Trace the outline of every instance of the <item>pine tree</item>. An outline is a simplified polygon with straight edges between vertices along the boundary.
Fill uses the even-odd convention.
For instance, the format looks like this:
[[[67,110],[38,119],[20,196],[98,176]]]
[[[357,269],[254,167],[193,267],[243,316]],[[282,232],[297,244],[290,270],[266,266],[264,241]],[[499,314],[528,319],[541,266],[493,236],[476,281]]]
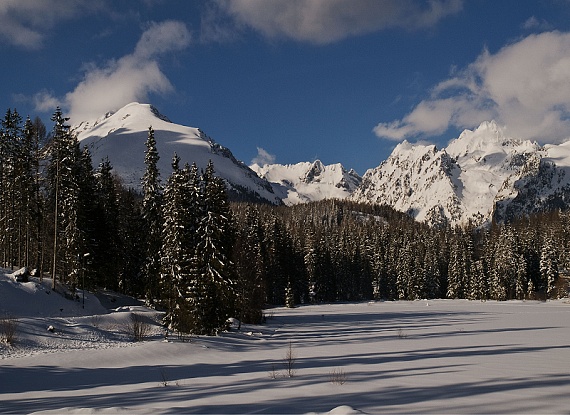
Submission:
[[[101,245],[106,242],[101,240],[95,231],[100,224],[96,223],[96,213],[98,205],[98,197],[96,179],[89,148],[80,149],[77,139],[73,136],[74,153],[77,157],[73,170],[74,182],[76,187],[74,197],[75,221],[72,228],[68,227],[66,250],[68,263],[71,270],[71,282],[73,286],[77,285],[81,276],[83,285],[85,285],[86,266],[92,263],[91,258],[94,251],[94,246]],[[115,285],[108,285],[109,288],[116,289]],[[112,261],[111,255],[105,260]],[[86,260],[88,255],[92,255],[90,259]]]
[[[159,155],[156,146],[153,127],[149,127],[147,141],[146,139],[145,163],[146,169],[142,179],[143,200],[142,207],[146,239],[146,261],[144,270],[145,288],[146,303],[153,304],[159,297],[160,253],[162,243],[161,239],[162,217],[162,191],[160,183],[160,177],[158,166]]]
[[[545,288],[546,298],[553,298],[556,294],[556,284],[559,272],[558,269],[557,257],[554,245],[554,239],[552,231],[548,231],[546,235],[542,246],[540,262],[540,271],[544,288]]]
[[[522,300],[526,297],[528,290],[527,272],[526,267],[526,262],[524,257],[521,253],[517,256],[516,283],[515,289],[516,295],[516,299]]]
[[[143,220],[139,198],[139,194],[133,190],[124,188],[115,176],[117,194],[118,216],[119,229],[118,235],[121,257],[119,264],[119,278],[121,290],[126,294],[139,298],[145,297],[145,282],[143,278],[146,251],[144,226],[140,226]]]
[[[64,117],[59,106],[54,113],[52,120],[54,124],[51,141],[49,145],[48,188],[53,215],[53,250],[52,269],[53,289],[56,290],[56,279],[58,270],[64,281],[76,286],[80,268],[79,256],[82,237],[79,225],[79,195],[80,189],[78,179],[80,172],[80,154],[79,145],[75,136],[70,133],[69,127],[66,123],[68,119]]]
[[[120,280],[122,258],[125,253],[120,241],[120,226],[119,209],[117,197],[118,191],[116,182],[112,174],[112,165],[106,157],[99,164],[94,175],[95,181],[89,187],[93,186],[95,199],[91,204],[89,216],[92,239],[97,241],[97,245],[86,246],[86,253],[90,253],[94,279],[98,284],[114,290],[118,290],[124,288],[124,282]]]
[[[22,141],[22,118],[15,109],[13,111],[8,109],[2,123],[2,127],[0,145],[0,185],[1,191],[0,224],[2,231],[1,243],[3,250],[3,263],[7,266],[13,267],[18,260],[15,248],[19,245],[18,234],[19,229],[18,224],[21,200],[18,197],[19,183],[18,170]]]
[[[472,275],[471,292],[470,298],[472,299],[487,300],[489,296],[488,290],[487,277],[485,271],[485,266],[483,260],[476,260],[473,265]]]
[[[244,223],[237,232],[237,237],[233,249],[232,257],[235,268],[235,273],[237,278],[236,285],[236,306],[238,310],[240,322],[254,324],[258,324],[262,322],[262,311],[265,301],[264,274],[263,272],[264,268],[262,252],[262,245],[263,237],[258,208],[248,205],[246,210]]]
[[[20,167],[18,174],[19,180],[19,197],[22,201],[20,214],[21,232],[20,245],[24,252],[20,258],[20,263],[29,268],[38,269],[40,265],[41,237],[41,220],[42,216],[40,191],[39,184],[39,160],[38,135],[29,117],[28,117],[24,126]]]
[[[203,216],[199,224],[198,233],[199,240],[197,246],[199,278],[208,289],[208,297],[201,306],[204,311],[205,334],[215,334],[224,329],[231,310],[234,306],[235,284],[231,271],[230,250],[233,243],[233,230],[231,226],[231,214],[223,181],[215,175],[213,163],[210,161],[203,175]]]
[[[199,331],[201,324],[200,317],[196,311],[199,305],[195,298],[202,293],[196,293],[195,252],[196,248],[194,238],[195,229],[192,218],[193,211],[196,207],[192,195],[190,175],[188,169],[183,170],[179,168],[179,158],[175,153],[172,163],[173,170],[167,182],[164,192],[164,207],[163,211],[164,223],[162,231],[161,265],[160,284],[164,303],[167,309],[165,320],[167,327],[186,333]]]

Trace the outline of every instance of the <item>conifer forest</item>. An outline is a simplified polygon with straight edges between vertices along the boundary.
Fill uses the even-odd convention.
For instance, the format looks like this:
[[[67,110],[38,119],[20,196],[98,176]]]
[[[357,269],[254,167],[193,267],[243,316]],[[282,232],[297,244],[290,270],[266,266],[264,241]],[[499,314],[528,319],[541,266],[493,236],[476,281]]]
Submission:
[[[26,268],[41,278],[53,278],[54,288],[60,283],[74,290],[107,288],[144,299],[149,304],[166,311],[165,324],[174,331],[198,334],[214,334],[224,329],[229,316],[251,324],[263,320],[263,309],[269,306],[369,300],[411,300],[429,298],[461,298],[477,300],[544,299],[566,295],[565,278],[570,267],[570,212],[555,211],[482,227],[430,227],[388,207],[337,200],[328,200],[289,207],[229,201],[223,180],[217,176],[212,162],[203,172],[194,164],[182,164],[176,154],[158,154],[153,129],[149,126],[145,157],[146,172],[141,179],[142,192],[124,188],[108,160],[101,160],[95,169],[88,149],[82,148],[59,107],[52,116],[53,128],[49,133],[40,119],[22,119],[16,110],[8,109],[0,126],[0,259],[4,268]],[[172,171],[157,171],[158,157],[172,158]]]

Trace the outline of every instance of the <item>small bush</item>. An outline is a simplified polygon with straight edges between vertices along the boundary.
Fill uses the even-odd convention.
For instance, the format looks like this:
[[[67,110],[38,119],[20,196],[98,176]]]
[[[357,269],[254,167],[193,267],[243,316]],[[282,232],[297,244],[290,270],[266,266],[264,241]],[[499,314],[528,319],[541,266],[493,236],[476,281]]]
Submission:
[[[284,358],[285,372],[286,376],[288,377],[292,377],[295,375],[295,371],[294,367],[296,362],[296,355],[292,347],[292,343],[290,342]]]
[[[144,318],[141,314],[136,313],[132,313],[131,316],[130,322],[128,325],[128,332],[132,337],[135,342],[142,341],[149,335],[151,327],[150,325]]]
[[[334,368],[329,374],[329,378],[331,383],[338,385],[342,385],[346,383],[347,379],[347,376],[345,372],[341,369]]]
[[[272,367],[270,372],[269,373],[269,377],[272,379],[277,379],[279,377],[279,373],[277,371],[275,367],[275,364],[272,364]]]
[[[11,316],[7,316],[0,318],[0,340],[8,344],[13,345],[15,341],[16,334],[18,329],[18,320]]]

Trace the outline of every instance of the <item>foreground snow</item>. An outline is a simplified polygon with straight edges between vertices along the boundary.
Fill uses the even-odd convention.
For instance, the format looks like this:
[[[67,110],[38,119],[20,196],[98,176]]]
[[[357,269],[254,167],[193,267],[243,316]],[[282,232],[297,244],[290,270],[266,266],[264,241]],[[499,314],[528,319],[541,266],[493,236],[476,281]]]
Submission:
[[[563,300],[548,302],[491,302],[447,301],[383,302],[309,306],[268,310],[268,323],[262,326],[246,326],[214,338],[200,337],[186,342],[171,336],[166,343],[159,327],[155,326],[146,342],[132,343],[128,335],[128,317],[134,312],[142,313],[149,323],[158,320],[156,313],[117,296],[113,302],[102,302],[109,307],[117,306],[108,313],[95,296],[88,294],[85,310],[80,301],[65,300],[36,282],[21,284],[0,276],[0,295],[10,294],[0,299],[0,313],[18,316],[20,327],[15,346],[0,346],[0,407],[2,413],[322,413],[346,414],[369,413],[560,413],[568,411],[570,379],[566,364],[570,359],[570,305]],[[293,355],[292,376],[288,376],[284,362],[290,344]],[[41,302],[48,311],[28,310]],[[51,324],[55,332],[46,331]]]

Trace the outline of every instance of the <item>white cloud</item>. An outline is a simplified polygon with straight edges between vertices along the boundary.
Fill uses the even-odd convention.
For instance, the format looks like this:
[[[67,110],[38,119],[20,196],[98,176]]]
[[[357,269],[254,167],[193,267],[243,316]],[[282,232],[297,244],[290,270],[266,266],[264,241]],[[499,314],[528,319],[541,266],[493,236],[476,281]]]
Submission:
[[[462,7],[462,0],[433,0],[426,2],[418,2],[414,0],[301,0],[216,0],[220,10],[234,19],[238,24],[248,26],[269,37],[282,37],[319,44],[330,43],[347,37],[389,28],[417,29],[433,26],[444,17],[459,12]]]
[[[526,20],[522,25],[522,28],[528,30],[540,30],[544,31],[552,29],[552,25],[547,21],[544,19],[539,19],[535,16],[532,16]]]
[[[182,22],[172,20],[159,23],[151,23],[148,29],[142,35],[137,44],[133,54],[136,58],[141,60],[149,58],[153,58],[157,55],[173,51],[181,50],[185,48],[190,44],[191,34]]]
[[[57,106],[61,106],[60,100],[55,97],[52,93],[46,90],[42,90],[34,95],[32,99],[34,106],[37,111],[44,112],[53,112]]]
[[[276,159],[275,155],[273,155],[269,153],[265,150],[263,148],[257,147],[257,149],[258,153],[256,157],[252,159],[251,164],[256,164],[261,166],[269,164],[274,164]]]
[[[165,53],[184,49],[190,44],[191,34],[183,23],[175,21],[167,21],[160,23],[153,23],[142,35],[133,52],[116,60],[112,60],[100,67],[92,64],[87,67],[83,79],[72,92],[67,93],[63,101],[65,106],[69,108],[69,114],[72,123],[93,119],[100,116],[108,111],[117,109],[133,101],[147,101],[149,93],[167,93],[173,90],[173,86],[159,67],[158,58]],[[44,94],[44,101],[48,101],[49,96]]]
[[[58,22],[70,19],[79,15],[103,9],[103,0],[1,0],[0,5],[0,40],[16,46],[32,49],[41,47],[47,32]]]
[[[378,124],[373,130],[379,137],[394,140],[400,140],[409,138],[434,136],[444,133],[449,127],[473,128],[483,121],[493,119],[506,126],[510,134],[517,137],[545,142],[560,142],[570,137],[570,33],[549,32],[529,36],[515,43],[505,46],[494,55],[485,50],[474,62],[451,78],[443,81],[434,87],[429,98],[421,102],[408,114],[400,120]]]

